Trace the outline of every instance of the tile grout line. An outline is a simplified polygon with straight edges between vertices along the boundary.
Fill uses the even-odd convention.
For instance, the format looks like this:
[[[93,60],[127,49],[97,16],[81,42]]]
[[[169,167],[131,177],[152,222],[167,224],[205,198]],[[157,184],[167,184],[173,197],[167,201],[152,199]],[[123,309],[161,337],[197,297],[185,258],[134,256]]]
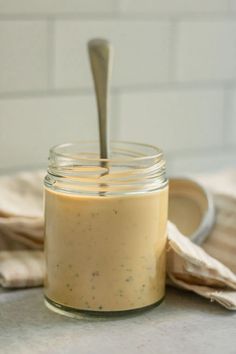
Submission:
[[[228,1],[227,5],[229,14],[230,12],[234,12],[232,4],[232,2],[233,1],[229,0]]]
[[[47,70],[49,71],[47,73],[48,77],[48,90],[50,90],[54,88],[54,39],[55,41],[54,34],[54,21],[50,20],[48,20],[47,23],[47,48],[48,54],[47,52],[48,58],[48,63],[47,61],[48,66]]]
[[[114,12],[114,16],[117,16],[118,19],[122,14],[122,0],[115,0],[115,4],[113,12]]]
[[[236,80],[230,81],[214,81],[192,82],[170,81],[165,82],[161,83],[133,85],[120,87],[111,87],[111,94],[116,94],[120,92],[125,93],[160,92],[171,90],[182,91],[189,90],[197,92],[204,90],[213,90],[213,91],[221,89],[236,89]],[[92,87],[88,87],[62,88],[56,88],[52,87],[45,90],[29,90],[2,92],[0,94],[0,99],[16,99],[36,97],[66,96],[79,94],[84,95],[88,95],[94,92]]]
[[[232,104],[233,93],[231,89],[232,88],[225,88],[224,93],[223,111],[222,116],[223,114],[223,122],[222,127],[223,125],[222,138],[222,143],[224,147],[226,147],[230,146],[230,143],[228,142],[229,138],[230,128],[230,117],[231,119],[233,105]]]
[[[219,12],[212,12],[206,13],[202,12],[196,13],[189,12],[175,13],[168,13],[168,12],[160,14],[156,13],[149,14],[144,12],[140,13],[125,13],[121,11],[118,6],[117,10],[115,10],[108,12],[75,13],[71,12],[65,13],[52,13],[48,12],[42,13],[23,13],[9,14],[11,13],[1,14],[0,12],[0,21],[31,21],[33,20],[38,21],[50,19],[51,20],[57,20],[65,21],[69,20],[96,21],[108,20],[141,21],[200,21],[198,22],[205,21],[213,22],[216,21],[236,21],[236,11],[230,10]]]
[[[170,29],[169,48],[169,59],[168,72],[168,76],[169,82],[173,82],[174,81],[176,76],[177,56],[178,35],[177,30],[178,32],[178,25],[177,21],[171,21],[170,24]]]

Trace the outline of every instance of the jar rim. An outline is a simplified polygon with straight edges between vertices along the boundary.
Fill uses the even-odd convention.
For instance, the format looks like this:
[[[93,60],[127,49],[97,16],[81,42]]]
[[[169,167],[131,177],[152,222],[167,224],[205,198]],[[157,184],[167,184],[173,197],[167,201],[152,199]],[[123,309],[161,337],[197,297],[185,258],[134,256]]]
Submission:
[[[123,148],[126,146],[132,147],[135,149],[128,151],[131,153],[136,153],[136,156],[114,157],[108,158],[92,157],[84,155],[80,154],[78,154],[77,158],[82,161],[88,161],[92,162],[97,161],[111,162],[126,161],[138,161],[149,160],[158,158],[163,157],[163,152],[160,148],[150,144],[128,141],[112,140],[110,143],[111,147],[115,150],[116,147]],[[51,155],[62,158],[71,158],[71,151],[62,151],[67,148],[80,147],[85,147],[95,143],[98,147],[99,152],[99,141],[95,140],[77,140],[79,141],[74,141],[67,143],[58,144],[51,147],[49,151]],[[138,149],[145,149],[150,152],[145,154],[142,152],[138,152]]]

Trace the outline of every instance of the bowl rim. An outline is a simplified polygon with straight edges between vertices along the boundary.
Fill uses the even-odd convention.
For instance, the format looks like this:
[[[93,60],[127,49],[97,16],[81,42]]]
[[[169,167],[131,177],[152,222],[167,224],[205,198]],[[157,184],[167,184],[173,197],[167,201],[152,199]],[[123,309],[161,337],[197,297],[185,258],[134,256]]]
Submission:
[[[215,206],[212,192],[208,189],[203,186],[203,184],[202,184],[193,177],[173,176],[169,177],[169,181],[177,181],[175,180],[185,181],[186,183],[190,182],[196,185],[203,193],[207,201],[208,208],[206,210],[203,216],[200,224],[198,228],[189,236],[188,237],[191,241],[199,245],[200,245],[206,240],[213,228],[214,227],[216,214]]]

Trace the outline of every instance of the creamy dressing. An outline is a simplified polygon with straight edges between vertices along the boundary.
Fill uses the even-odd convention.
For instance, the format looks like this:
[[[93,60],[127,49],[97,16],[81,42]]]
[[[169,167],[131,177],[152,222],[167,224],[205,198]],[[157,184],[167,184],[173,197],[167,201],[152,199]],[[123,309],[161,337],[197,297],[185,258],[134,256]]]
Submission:
[[[168,202],[168,186],[158,191],[134,195],[112,196],[89,196],[73,195],[46,189],[45,194],[45,217],[47,277],[45,283],[45,295],[56,303],[76,309],[99,311],[114,311],[134,309],[144,307],[155,303],[163,298],[165,290],[166,239],[167,240],[166,230]]]

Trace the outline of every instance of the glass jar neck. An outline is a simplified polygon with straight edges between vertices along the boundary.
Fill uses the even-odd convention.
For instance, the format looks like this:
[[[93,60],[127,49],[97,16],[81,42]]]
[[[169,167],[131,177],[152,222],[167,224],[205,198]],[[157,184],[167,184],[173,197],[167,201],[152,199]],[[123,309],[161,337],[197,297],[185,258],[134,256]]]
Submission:
[[[134,194],[155,191],[166,186],[167,182],[166,174],[165,161],[161,150],[152,146],[141,144],[122,142],[111,142],[110,159],[100,159],[98,151],[99,147],[97,142],[78,142],[76,143],[59,145],[50,149],[48,173],[45,179],[45,186],[56,191],[77,194],[109,196],[107,195]]]

